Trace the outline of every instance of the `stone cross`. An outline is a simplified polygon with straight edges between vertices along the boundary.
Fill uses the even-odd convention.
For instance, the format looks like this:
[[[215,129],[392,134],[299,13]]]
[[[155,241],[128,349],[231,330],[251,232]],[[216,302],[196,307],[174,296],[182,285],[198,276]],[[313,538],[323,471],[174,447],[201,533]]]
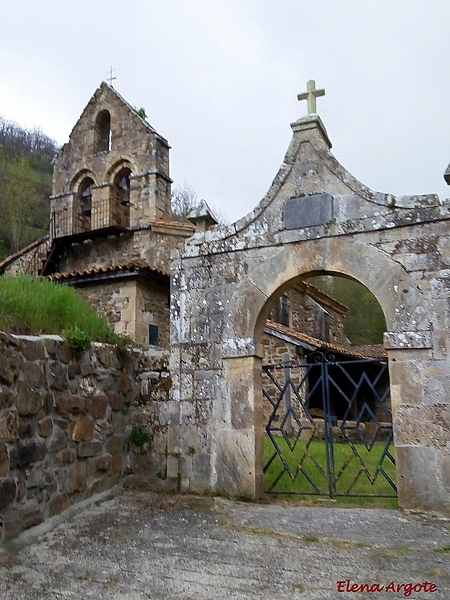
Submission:
[[[298,101],[306,99],[308,104],[308,114],[312,114],[317,112],[316,103],[316,98],[320,96],[325,96],[325,89],[317,90],[315,87],[315,81],[310,79],[307,83],[307,92],[298,95]]]
[[[115,69],[112,68],[112,66],[110,66],[108,81],[109,81],[109,85],[112,86],[113,79],[114,80],[116,80],[116,77],[113,77],[113,73]]]

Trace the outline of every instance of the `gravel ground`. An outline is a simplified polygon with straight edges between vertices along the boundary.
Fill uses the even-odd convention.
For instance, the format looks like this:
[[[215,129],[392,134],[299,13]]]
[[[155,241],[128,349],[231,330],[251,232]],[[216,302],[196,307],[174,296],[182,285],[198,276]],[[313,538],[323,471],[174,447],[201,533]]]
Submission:
[[[74,599],[131,600],[155,599],[218,600],[271,599],[402,598],[450,600],[450,519],[443,515],[396,510],[323,508],[235,502],[218,498],[167,495],[128,491],[87,505],[74,507],[63,515],[22,535],[17,540],[0,545],[0,600]],[[361,591],[362,584],[385,586],[384,590]],[[416,585],[416,591],[410,591],[410,584]]]

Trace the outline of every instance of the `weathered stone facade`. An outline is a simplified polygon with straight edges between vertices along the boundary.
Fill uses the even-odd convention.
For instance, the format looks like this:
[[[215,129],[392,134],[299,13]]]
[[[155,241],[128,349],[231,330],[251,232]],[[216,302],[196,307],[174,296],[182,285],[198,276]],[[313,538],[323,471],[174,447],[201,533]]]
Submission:
[[[69,142],[64,145],[55,164],[53,184],[52,211],[54,215],[55,237],[96,229],[118,224],[132,227],[146,225],[151,221],[170,218],[171,212],[171,181],[169,175],[169,145],[113,88],[103,82],[88,104],[71,133]],[[85,184],[89,184],[89,193],[85,193],[87,188]]]
[[[186,489],[247,493],[257,497],[262,491],[262,445],[263,429],[261,381],[262,333],[267,316],[279,296],[307,275],[323,273],[339,274],[359,280],[376,296],[384,312],[388,331],[385,338],[391,379],[399,496],[401,506],[448,506],[450,497],[449,400],[446,391],[449,384],[449,333],[448,282],[450,271],[449,204],[441,204],[436,196],[399,197],[373,192],[349,175],[331,154],[329,139],[318,115],[310,115],[291,125],[295,134],[283,164],[266,197],[251,214],[231,226],[195,234],[175,256],[172,265],[171,371],[174,382],[174,397],[178,402],[178,447],[182,453],[187,444],[196,446],[198,467],[186,483]],[[201,417],[193,424],[185,417],[201,406]]]
[[[167,355],[160,351],[136,351],[133,356],[119,353],[113,346],[96,344],[79,358],[74,355],[67,343],[57,336],[22,337],[0,334],[0,350],[2,357],[0,364],[0,538],[11,539],[23,530],[59,513],[75,503],[107,490],[121,482],[125,472],[130,473],[131,481],[145,467],[147,474],[159,473],[154,486],[161,489],[176,489],[178,482],[177,473],[170,481],[167,476],[166,438],[170,415],[168,397],[171,381],[167,371]],[[127,441],[131,428],[140,426],[149,434],[149,442],[143,447],[135,447]]]

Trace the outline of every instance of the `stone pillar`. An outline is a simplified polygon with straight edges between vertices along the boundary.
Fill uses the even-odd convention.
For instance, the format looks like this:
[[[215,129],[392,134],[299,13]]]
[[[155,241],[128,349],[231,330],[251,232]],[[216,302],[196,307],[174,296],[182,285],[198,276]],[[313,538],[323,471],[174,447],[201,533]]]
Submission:
[[[213,415],[215,432],[213,436],[213,470],[215,477],[215,486],[218,491],[231,495],[244,495],[255,499],[263,495],[263,423],[261,369],[261,358],[257,356],[233,356],[223,360],[223,375],[225,383],[223,396],[219,394],[213,401]]]
[[[390,376],[399,505],[404,508],[425,507],[438,509],[450,506],[450,436],[449,432],[450,416],[450,400],[448,394],[450,387],[450,367],[448,358],[444,355],[439,357],[433,349],[432,331],[389,333],[385,334],[385,346],[388,352]]]

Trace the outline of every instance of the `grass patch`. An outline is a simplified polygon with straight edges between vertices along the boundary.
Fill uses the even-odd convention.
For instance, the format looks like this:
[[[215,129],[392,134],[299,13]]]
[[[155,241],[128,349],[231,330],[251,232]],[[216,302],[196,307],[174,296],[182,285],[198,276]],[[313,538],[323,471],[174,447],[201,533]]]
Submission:
[[[434,552],[439,553],[450,553],[450,544],[449,546],[445,546],[441,548],[439,548],[433,549]]]
[[[68,286],[57,284],[47,280],[21,275],[15,277],[0,277],[0,330],[16,334],[61,334],[63,330],[84,332],[92,340],[116,344],[121,342],[122,338],[113,332],[106,321],[78,295],[74,289]]]
[[[239,531],[255,535],[260,535],[273,537],[277,538],[277,541],[285,540],[300,541],[306,543],[315,543],[333,547],[346,548],[371,548],[370,544],[359,542],[355,542],[348,540],[324,538],[309,534],[303,534],[305,535],[281,531],[275,531],[275,530],[263,527],[250,527],[243,525],[234,525],[234,528]]]
[[[375,558],[387,559],[392,558],[397,558],[406,554],[410,552],[410,548],[405,545],[399,545],[397,546],[384,548],[380,548],[373,550],[372,555]]]
[[[288,495],[287,499],[291,499],[290,494],[296,495],[298,500],[311,504],[326,505],[327,498],[320,496],[328,496],[325,442],[321,440],[313,440],[307,451],[305,441],[299,439],[292,451],[283,436],[277,436],[275,439],[282,453],[283,458],[290,471],[286,469],[282,459],[277,453],[264,473],[265,489],[274,493],[280,493]],[[380,460],[385,444],[377,441],[369,451],[362,443],[355,442],[354,447],[364,463],[365,467],[354,453],[349,443],[333,443],[336,480],[336,502],[329,502],[333,506],[358,506],[396,508],[398,504],[397,498],[384,498],[377,495],[394,495],[395,491],[384,476],[378,469]],[[269,435],[264,435],[264,465],[274,456],[275,449]],[[382,467],[388,477],[395,483],[396,479],[395,464],[386,456],[382,463]],[[305,473],[310,477],[320,491],[315,490]],[[392,442],[389,451],[394,457],[394,448]],[[295,443],[291,438],[290,443]],[[353,495],[341,495],[349,493]]]

